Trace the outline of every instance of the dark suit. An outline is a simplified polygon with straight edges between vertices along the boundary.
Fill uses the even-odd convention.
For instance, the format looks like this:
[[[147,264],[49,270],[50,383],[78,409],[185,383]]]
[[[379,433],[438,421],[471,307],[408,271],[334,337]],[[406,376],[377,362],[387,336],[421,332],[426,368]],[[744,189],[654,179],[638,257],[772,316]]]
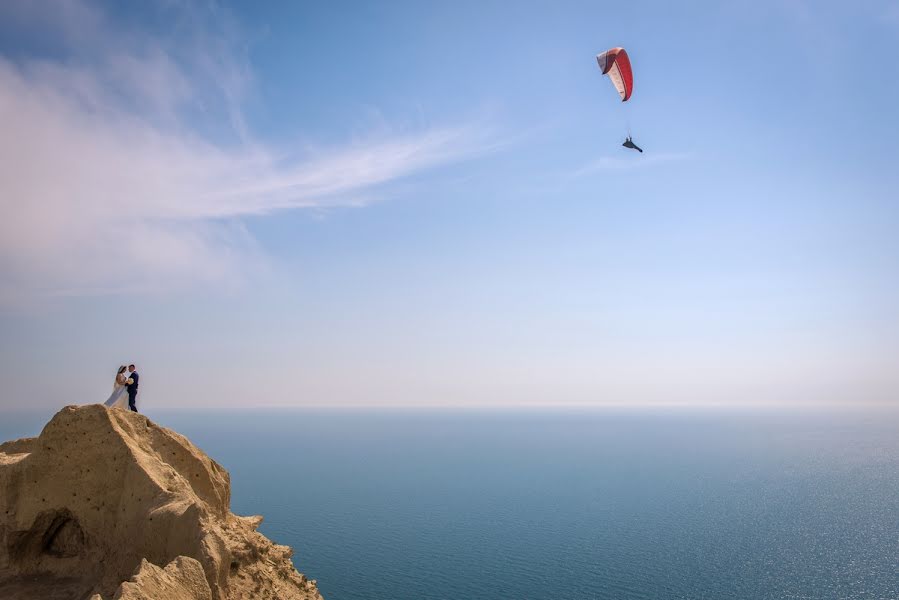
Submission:
[[[129,407],[132,411],[137,412],[135,403],[138,390],[139,379],[139,375],[136,371],[131,373],[130,373],[129,377],[134,381],[127,386],[127,391],[129,399]]]

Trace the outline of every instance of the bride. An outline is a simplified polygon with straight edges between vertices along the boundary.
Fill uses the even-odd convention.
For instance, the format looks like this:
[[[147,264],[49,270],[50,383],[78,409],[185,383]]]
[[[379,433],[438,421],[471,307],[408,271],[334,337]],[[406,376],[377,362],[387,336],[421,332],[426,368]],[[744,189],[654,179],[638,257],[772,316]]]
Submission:
[[[126,374],[127,366],[121,366],[118,370],[114,383],[113,391],[109,398],[105,401],[104,406],[111,408],[119,408],[123,409],[127,408],[127,400],[128,396],[126,392],[128,385],[133,382]]]

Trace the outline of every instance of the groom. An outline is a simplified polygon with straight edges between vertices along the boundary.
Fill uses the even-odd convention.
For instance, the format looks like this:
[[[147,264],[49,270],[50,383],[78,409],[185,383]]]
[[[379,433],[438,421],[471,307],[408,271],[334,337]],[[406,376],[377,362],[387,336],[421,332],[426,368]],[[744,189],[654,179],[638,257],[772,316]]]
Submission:
[[[127,390],[129,401],[129,408],[134,412],[138,412],[135,404],[139,381],[139,375],[136,371],[136,365],[132,364],[128,366],[129,374],[129,378],[134,381],[127,386]]]

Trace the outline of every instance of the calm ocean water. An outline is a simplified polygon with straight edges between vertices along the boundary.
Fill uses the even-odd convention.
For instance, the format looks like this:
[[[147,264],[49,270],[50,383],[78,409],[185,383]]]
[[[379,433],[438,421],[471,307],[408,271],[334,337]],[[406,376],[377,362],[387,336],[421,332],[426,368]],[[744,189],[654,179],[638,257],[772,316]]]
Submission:
[[[295,549],[295,566],[318,582],[326,600],[583,599],[899,598],[899,413],[678,411],[378,411],[364,412],[295,410],[258,412],[156,413],[150,417],[185,434],[232,472],[234,512],[265,515],[262,533]],[[0,429],[2,439],[30,434],[27,421],[6,419]]]

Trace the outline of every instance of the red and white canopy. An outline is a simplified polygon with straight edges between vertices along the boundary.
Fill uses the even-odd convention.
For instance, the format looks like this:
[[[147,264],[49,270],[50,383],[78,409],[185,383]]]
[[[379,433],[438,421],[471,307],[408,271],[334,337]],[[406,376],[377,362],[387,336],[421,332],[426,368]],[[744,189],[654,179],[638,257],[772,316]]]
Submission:
[[[603,52],[596,57],[599,67],[604,75],[608,75],[623,101],[627,101],[631,96],[633,89],[633,76],[630,62],[626,51],[622,47],[617,47]]]

